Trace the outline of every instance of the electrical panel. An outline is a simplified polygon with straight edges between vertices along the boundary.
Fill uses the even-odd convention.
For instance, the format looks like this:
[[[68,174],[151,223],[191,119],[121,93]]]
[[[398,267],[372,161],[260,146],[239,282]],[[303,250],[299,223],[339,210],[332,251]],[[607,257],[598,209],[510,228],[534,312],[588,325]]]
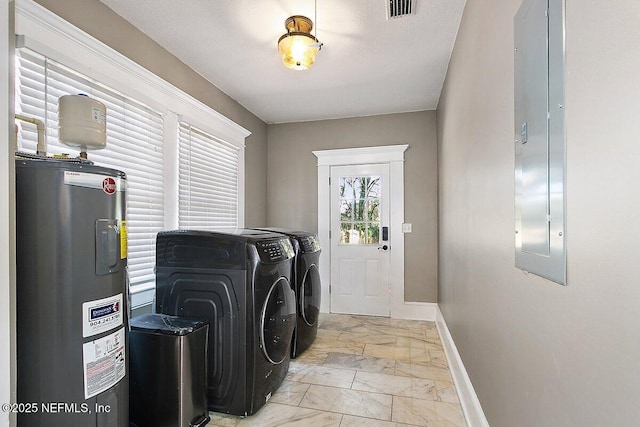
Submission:
[[[514,19],[515,51],[515,138],[515,263],[518,268],[562,284],[566,284],[565,221],[564,208],[565,180],[564,73],[564,0],[524,0]]]

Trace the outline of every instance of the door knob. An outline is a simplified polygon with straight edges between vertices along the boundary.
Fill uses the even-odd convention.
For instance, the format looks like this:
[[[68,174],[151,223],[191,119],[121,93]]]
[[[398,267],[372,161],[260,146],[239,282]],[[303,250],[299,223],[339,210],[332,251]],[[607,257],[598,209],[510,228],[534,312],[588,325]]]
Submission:
[[[385,244],[386,245],[381,246],[376,249],[386,251],[389,249],[389,246]]]

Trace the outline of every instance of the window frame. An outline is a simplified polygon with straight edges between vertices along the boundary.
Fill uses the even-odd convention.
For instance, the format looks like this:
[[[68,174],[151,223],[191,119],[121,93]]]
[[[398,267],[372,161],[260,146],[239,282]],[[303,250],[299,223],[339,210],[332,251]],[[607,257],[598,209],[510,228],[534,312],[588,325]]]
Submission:
[[[245,213],[245,140],[251,132],[131,60],[38,4],[31,0],[16,0],[15,5],[15,21],[16,47],[26,47],[91,78],[157,110],[164,115],[164,167],[165,207],[164,230],[178,229],[178,121],[185,121],[238,148],[238,226],[243,228]],[[131,288],[131,307],[135,308],[152,302],[155,291],[155,282]]]

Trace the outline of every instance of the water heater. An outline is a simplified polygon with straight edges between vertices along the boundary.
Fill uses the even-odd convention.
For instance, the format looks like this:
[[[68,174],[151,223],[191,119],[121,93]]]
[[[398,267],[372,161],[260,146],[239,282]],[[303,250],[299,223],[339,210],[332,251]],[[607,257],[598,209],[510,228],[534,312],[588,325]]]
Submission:
[[[54,160],[49,158],[29,159],[16,157],[17,325],[17,400],[23,406],[18,409],[18,426],[128,427],[128,292],[126,280],[127,251],[125,209],[126,176],[123,172],[93,165],[85,161]]]

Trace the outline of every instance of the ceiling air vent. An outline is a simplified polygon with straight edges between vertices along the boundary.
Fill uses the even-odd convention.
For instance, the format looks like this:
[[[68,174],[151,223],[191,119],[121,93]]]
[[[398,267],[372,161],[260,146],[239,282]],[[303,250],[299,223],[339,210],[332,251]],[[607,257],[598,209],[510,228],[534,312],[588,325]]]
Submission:
[[[409,15],[415,15],[415,10],[416,6],[415,4],[417,0],[387,0],[387,20],[391,19],[400,18]]]

